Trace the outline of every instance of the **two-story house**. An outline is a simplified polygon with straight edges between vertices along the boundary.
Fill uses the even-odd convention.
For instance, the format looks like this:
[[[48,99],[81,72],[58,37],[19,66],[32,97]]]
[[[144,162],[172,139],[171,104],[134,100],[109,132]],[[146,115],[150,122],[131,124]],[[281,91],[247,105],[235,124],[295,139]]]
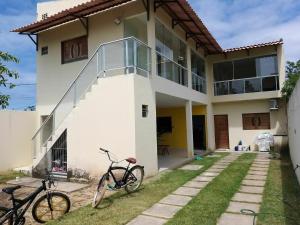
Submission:
[[[59,0],[38,3],[38,18],[36,22],[14,30],[19,33],[28,35],[34,40],[35,35],[37,70],[37,97],[36,108],[40,127],[33,136],[34,145],[32,166],[35,172],[40,172],[46,167],[63,176],[74,174],[77,169],[93,176],[97,175],[106,168],[108,163],[104,155],[99,153],[98,147],[109,149],[120,159],[128,157],[136,157],[139,164],[144,165],[147,177],[156,174],[166,160],[179,160],[193,158],[195,149],[234,149],[240,140],[254,151],[254,141],[256,136],[265,131],[280,135],[286,133],[285,105],[281,99],[280,89],[285,78],[285,63],[282,40],[225,50],[221,47],[186,0],[167,1],[159,0]],[[270,102],[275,106],[270,111]]]

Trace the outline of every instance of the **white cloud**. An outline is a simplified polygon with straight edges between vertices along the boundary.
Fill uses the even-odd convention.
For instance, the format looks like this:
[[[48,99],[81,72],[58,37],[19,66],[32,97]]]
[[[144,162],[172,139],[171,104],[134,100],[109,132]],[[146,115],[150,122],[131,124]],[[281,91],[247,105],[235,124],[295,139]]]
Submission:
[[[300,17],[299,13],[300,7],[300,1],[294,0],[253,0],[249,1],[241,0],[230,1],[218,0],[190,0],[191,5],[195,8],[195,10],[222,47],[225,48],[237,47],[251,44],[276,40],[282,38],[284,39],[286,56],[287,60],[295,60],[300,58],[300,47],[299,43],[300,37]]]

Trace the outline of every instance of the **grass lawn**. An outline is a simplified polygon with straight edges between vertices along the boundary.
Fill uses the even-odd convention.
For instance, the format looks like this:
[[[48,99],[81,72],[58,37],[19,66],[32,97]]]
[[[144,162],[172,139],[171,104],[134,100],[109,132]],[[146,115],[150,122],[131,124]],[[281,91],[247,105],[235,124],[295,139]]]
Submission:
[[[230,201],[233,196],[238,190],[242,181],[253,161],[256,155],[252,153],[246,153],[242,155],[228,167],[217,177],[211,182],[203,189],[201,190],[200,194],[193,199],[191,201],[189,204],[176,214],[174,218],[168,221],[167,225],[203,225],[215,225],[218,219],[228,206]]]
[[[266,184],[263,198],[263,202],[261,206],[260,213],[261,213],[258,217],[257,225],[295,225],[300,224],[300,188],[295,175],[290,159],[288,155],[283,155],[282,160],[272,160],[271,162]],[[281,200],[284,200],[288,203],[285,203]],[[292,218],[294,219],[288,219],[287,217]]]
[[[0,184],[3,184],[8,181],[16,178],[17,176],[20,177],[24,176],[24,174],[18,172],[12,171],[9,171],[5,172],[0,172]]]
[[[83,207],[68,214],[60,220],[51,222],[49,224],[77,225],[75,224],[86,225],[98,224],[105,225],[118,225],[125,224],[140,214],[145,210],[164,197],[175,190],[180,186],[195,177],[214,164],[218,160],[221,158],[209,158],[207,157],[202,160],[193,162],[193,163],[205,166],[199,171],[193,171],[175,170],[164,174],[143,185],[141,190],[130,195],[127,194],[123,191],[117,193],[105,199],[101,204],[99,209],[94,209],[90,206]],[[229,153],[217,153],[222,155],[222,157],[226,156]]]

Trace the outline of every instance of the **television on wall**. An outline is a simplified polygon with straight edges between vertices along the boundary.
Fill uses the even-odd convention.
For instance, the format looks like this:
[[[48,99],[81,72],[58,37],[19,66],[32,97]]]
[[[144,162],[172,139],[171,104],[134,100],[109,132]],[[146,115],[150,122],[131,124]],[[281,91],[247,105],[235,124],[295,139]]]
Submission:
[[[170,117],[158,117],[157,120],[157,132],[160,133],[171,133],[172,131],[172,118]]]

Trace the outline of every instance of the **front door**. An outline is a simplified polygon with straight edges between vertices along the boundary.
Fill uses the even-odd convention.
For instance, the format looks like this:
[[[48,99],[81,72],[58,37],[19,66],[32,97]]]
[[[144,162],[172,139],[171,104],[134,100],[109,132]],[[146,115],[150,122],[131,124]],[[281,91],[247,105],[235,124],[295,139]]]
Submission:
[[[216,148],[218,149],[220,148],[225,149],[229,149],[229,140],[228,121],[228,116],[226,115],[216,115],[214,116],[215,132],[215,140]]]
[[[193,115],[193,133],[194,149],[202,150],[206,149],[205,140],[205,116],[203,115]]]

